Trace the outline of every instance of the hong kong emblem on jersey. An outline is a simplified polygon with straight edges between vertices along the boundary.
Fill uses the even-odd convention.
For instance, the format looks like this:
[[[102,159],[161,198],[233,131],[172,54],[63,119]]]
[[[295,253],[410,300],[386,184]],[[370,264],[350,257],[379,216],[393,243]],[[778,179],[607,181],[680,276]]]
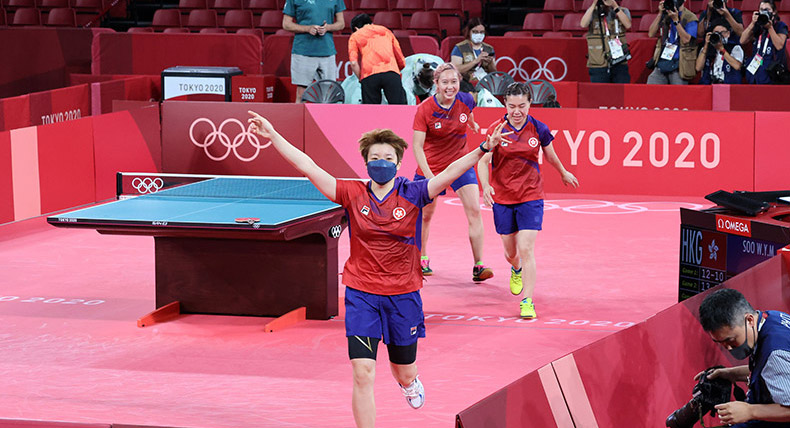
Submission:
[[[459,119],[461,123],[466,123],[468,119],[468,117],[465,113],[461,113],[463,114],[460,114]]]
[[[400,220],[401,219],[406,215],[406,211],[404,208],[400,207],[396,207],[393,211],[393,216],[396,220]]]
[[[528,141],[529,146],[534,148],[538,146],[539,144],[539,140],[535,137],[530,137]]]

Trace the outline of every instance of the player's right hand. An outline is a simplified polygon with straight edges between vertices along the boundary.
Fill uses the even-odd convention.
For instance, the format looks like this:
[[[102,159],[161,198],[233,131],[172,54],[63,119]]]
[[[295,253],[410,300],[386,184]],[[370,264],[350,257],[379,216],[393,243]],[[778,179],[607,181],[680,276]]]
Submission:
[[[494,202],[493,200],[493,196],[495,192],[492,186],[488,185],[484,185],[486,186],[483,186],[483,198],[484,202],[487,207],[492,207]]]
[[[248,111],[251,117],[248,120],[250,133],[251,132],[255,133],[266,139],[271,139],[276,132],[271,123],[265,118],[253,111]]]
[[[726,368],[719,368],[714,370],[708,374],[707,378],[710,379],[721,378],[725,379],[729,379],[727,375],[727,373],[728,373]],[[694,376],[694,381],[699,381],[700,377],[704,375],[705,371],[703,371]]]

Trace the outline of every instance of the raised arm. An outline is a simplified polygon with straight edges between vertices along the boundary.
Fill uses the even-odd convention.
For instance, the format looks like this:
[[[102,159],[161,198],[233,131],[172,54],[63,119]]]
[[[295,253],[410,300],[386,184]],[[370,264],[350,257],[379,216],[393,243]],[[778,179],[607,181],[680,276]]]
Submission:
[[[293,166],[309,179],[317,189],[329,199],[335,202],[336,198],[336,179],[331,175],[317,165],[309,156],[292,145],[277,132],[269,121],[253,111],[248,111],[251,117],[247,120],[250,124],[250,130],[260,136],[271,141],[275,149]]]

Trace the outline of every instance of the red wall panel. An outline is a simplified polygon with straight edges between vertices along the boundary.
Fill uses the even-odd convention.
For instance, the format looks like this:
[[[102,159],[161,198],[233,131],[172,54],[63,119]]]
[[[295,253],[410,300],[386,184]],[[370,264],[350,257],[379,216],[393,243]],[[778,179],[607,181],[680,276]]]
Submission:
[[[787,142],[787,125],[790,121],[790,113],[784,112],[756,112],[755,117],[755,132],[754,143],[755,147],[754,186],[756,191],[783,190],[790,190],[790,176],[787,162],[790,157],[790,146]]]
[[[579,108],[617,108],[647,110],[712,110],[712,89],[710,85],[704,86],[682,86],[635,84],[627,85],[615,84],[579,83]]]
[[[95,196],[92,118],[76,120],[38,127],[38,142],[41,212],[45,213],[94,202]]]
[[[0,132],[0,224],[15,220],[14,219],[13,189],[12,174],[11,143],[10,136],[10,132]]]

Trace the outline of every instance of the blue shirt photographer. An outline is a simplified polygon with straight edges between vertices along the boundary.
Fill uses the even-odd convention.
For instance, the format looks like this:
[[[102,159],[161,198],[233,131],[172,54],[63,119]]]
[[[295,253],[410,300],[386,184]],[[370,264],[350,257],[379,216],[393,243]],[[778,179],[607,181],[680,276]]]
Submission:
[[[741,70],[737,70],[723,58],[722,54],[717,52],[715,55],[707,56],[705,60],[703,69],[700,77],[699,84],[704,85],[708,85],[713,83],[734,84],[738,84],[742,83],[742,74]],[[737,45],[728,44],[725,45],[726,51],[734,58],[742,63],[744,55],[742,48]]]
[[[752,55],[744,64],[746,67],[746,82],[752,84],[771,84],[772,81],[769,75],[769,70],[776,64],[786,65],[786,45],[783,45],[781,49],[776,49],[767,30],[761,29],[755,31],[755,35],[752,47]],[[772,26],[777,34],[788,36],[788,27],[783,21],[776,21]],[[759,66],[753,73],[748,69],[753,60],[759,62]],[[762,58],[762,62],[754,58],[759,54]]]

